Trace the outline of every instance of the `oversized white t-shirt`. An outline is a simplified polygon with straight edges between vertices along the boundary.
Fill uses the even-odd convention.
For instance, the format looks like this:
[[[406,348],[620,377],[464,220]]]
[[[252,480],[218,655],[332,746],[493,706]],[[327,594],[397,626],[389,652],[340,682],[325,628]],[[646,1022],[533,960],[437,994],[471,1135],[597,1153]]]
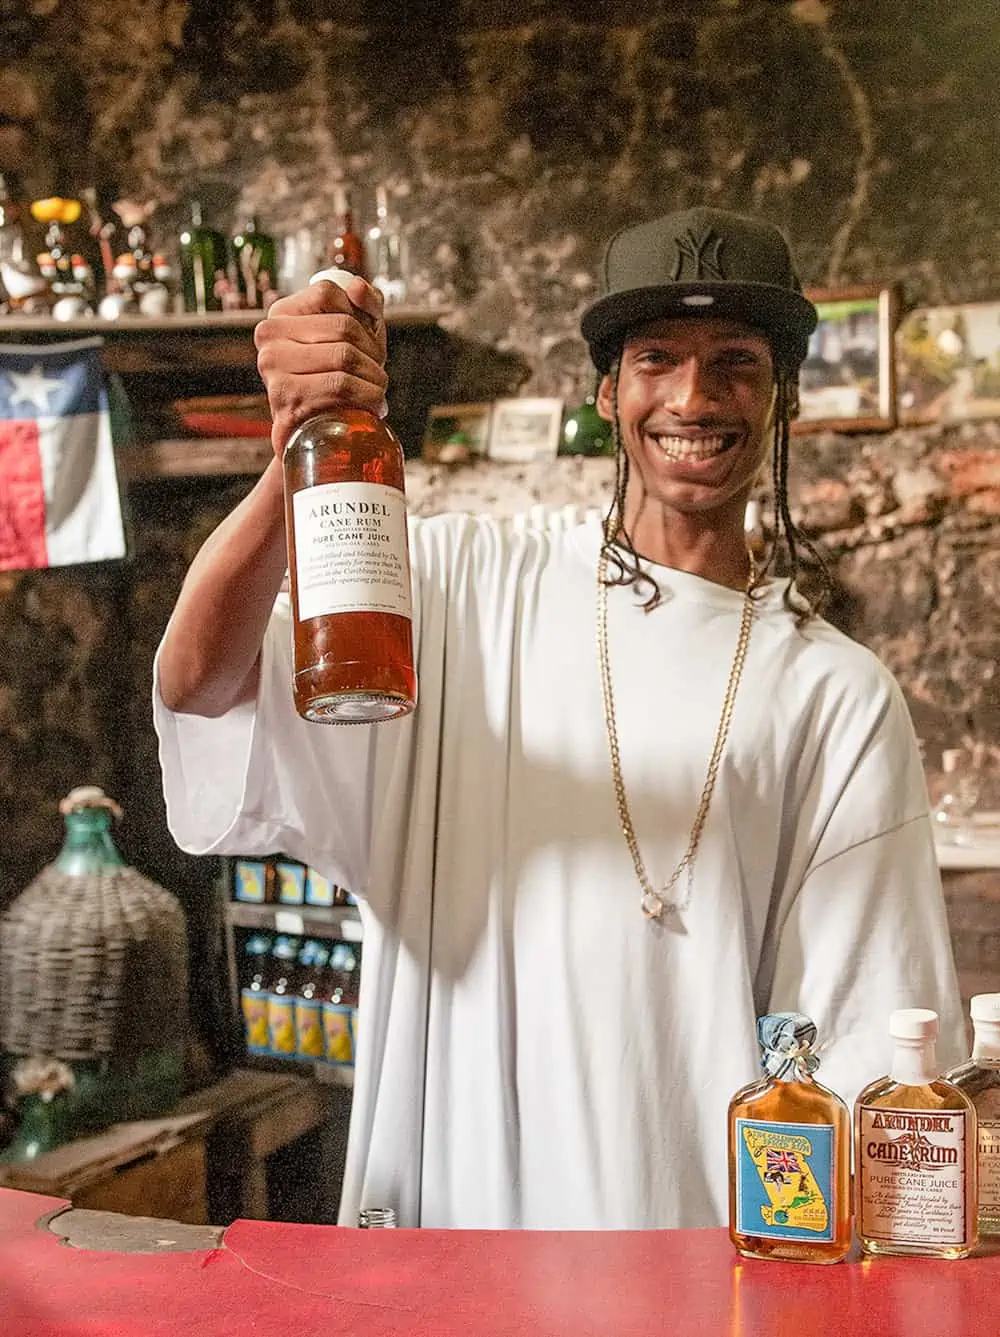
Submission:
[[[766,1010],[799,1009],[814,1018],[825,1046],[819,1078],[847,1099],[889,1067],[888,1012],[917,1004],[941,1011],[941,1065],[960,1058],[963,1030],[919,756],[906,706],[894,679],[871,653],[819,620],[798,630],[775,582],[759,601],[722,766],[694,869],[690,906],[665,926],[648,921],[616,811],[604,721],[595,629],[599,527],[515,533],[491,520],[454,516],[411,522],[420,704],[405,722],[336,728],[303,722],[292,709],[289,602],[280,597],[265,640],[258,698],[216,721],[172,714],[155,700],[169,822],[179,845],[198,854],[286,852],[361,894],[364,940],[356,1080],[341,1219],[354,1225],[361,1205],[395,1206],[401,1225],[560,1228],[697,1227],[727,1219],[726,1108],[732,1093],[760,1072],[754,1019]],[[632,589],[609,590],[608,632],[624,781],[642,856],[658,886],[682,858],[702,788],[738,635],[743,595],[692,575],[655,567],[663,602],[647,615]]]

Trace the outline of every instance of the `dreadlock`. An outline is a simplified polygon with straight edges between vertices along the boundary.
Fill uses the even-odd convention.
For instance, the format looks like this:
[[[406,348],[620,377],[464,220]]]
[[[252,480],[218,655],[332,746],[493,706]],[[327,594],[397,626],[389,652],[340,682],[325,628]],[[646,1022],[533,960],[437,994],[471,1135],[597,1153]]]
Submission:
[[[787,485],[789,460],[790,422],[796,408],[798,392],[797,369],[779,362],[776,375],[775,422],[772,455],[772,483],[774,498],[773,540],[760,576],[773,572],[781,565],[785,565],[790,579],[784,594],[784,604],[799,625],[819,614],[832,592],[832,581],[827,566],[814,544],[794,523],[789,507]],[[616,475],[614,492],[603,522],[603,550],[607,563],[607,585],[612,586],[634,586],[637,591],[650,590],[643,602],[644,611],[649,612],[661,602],[661,591],[654,577],[644,570],[625,522],[625,501],[630,469],[629,457],[622,444],[618,408],[618,395],[621,359],[617,357],[610,368],[612,387],[612,430],[616,464]],[[797,588],[802,548],[807,552],[819,575],[821,590],[811,600]],[[778,563],[783,546],[787,557],[786,564]]]

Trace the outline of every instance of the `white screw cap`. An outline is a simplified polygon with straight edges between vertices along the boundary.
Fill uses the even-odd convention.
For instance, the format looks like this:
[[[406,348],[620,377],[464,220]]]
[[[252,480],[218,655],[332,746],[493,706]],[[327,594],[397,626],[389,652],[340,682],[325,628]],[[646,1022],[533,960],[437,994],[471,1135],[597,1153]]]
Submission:
[[[891,1037],[899,1039],[918,1040],[932,1040],[937,1038],[939,1026],[938,1014],[932,1010],[916,1008],[894,1010],[890,1015],[889,1030]]]
[[[972,1020],[990,1023],[1000,1024],[1000,993],[978,994],[971,998],[970,1011]]]

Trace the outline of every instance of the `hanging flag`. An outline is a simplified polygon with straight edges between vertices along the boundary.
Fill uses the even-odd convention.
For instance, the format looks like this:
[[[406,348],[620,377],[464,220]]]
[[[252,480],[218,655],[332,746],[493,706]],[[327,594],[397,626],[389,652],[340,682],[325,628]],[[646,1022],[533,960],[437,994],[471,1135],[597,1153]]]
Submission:
[[[107,388],[100,357],[101,339],[30,346],[0,344],[0,570],[23,570],[123,558],[126,546],[111,436]]]

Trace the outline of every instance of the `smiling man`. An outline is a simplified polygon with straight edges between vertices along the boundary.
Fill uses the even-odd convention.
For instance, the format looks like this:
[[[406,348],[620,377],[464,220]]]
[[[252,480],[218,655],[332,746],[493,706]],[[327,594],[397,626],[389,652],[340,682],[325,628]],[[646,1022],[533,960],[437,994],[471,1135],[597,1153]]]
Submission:
[[[824,623],[793,586],[799,543],[787,502],[788,416],[816,312],[801,294],[784,238],[769,224],[702,208],[626,229],[608,245],[602,293],[581,324],[601,379],[599,403],[618,441],[618,475],[605,526],[516,534],[489,519],[449,516],[410,523],[420,698],[415,714],[398,724],[332,729],[302,722],[292,702],[280,453],[297,422],[341,403],[377,409],[386,390],[384,330],[356,319],[356,307],[380,317],[379,298],[359,279],[346,292],[324,283],[276,303],[258,329],[259,365],[273,406],[275,461],[195,558],[158,657],[155,705],[170,826],[187,850],[249,854],[283,850],[359,893],[364,924],[360,1043],[341,1220],[352,1225],[361,1206],[395,1206],[401,1225],[629,1228],[720,1224],[727,1217],[726,1106],[732,1092],[758,1074],[756,1015],[779,1008],[810,1014],[825,1044],[823,1079],[848,1099],[886,1068],[885,1015],[896,1006],[932,1006],[942,1013],[942,1062],[960,1056],[962,1027],[917,747],[900,689],[874,656]],[[770,457],[787,577],[753,565],[742,532],[746,498]]]

